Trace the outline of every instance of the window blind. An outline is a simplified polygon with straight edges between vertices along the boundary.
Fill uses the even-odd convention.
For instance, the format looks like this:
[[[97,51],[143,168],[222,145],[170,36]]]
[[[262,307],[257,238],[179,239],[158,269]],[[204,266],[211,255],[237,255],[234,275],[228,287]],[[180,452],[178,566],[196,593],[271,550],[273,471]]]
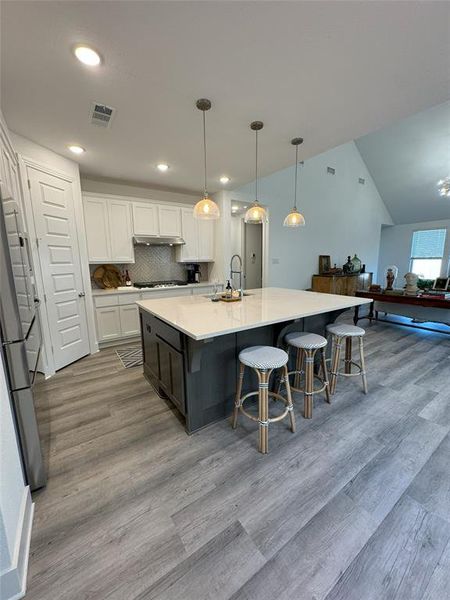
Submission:
[[[434,229],[432,230],[426,230],[416,231],[413,233],[411,254],[411,258],[443,258],[446,233],[446,229]]]

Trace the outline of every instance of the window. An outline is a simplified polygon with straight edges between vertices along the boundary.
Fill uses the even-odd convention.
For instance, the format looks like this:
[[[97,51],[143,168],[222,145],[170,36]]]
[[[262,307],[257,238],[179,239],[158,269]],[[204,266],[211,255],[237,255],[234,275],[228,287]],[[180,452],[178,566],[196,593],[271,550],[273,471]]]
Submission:
[[[446,229],[435,229],[431,230],[414,231],[412,241],[410,266],[410,270],[422,278],[429,279],[434,279],[440,276],[446,235]]]

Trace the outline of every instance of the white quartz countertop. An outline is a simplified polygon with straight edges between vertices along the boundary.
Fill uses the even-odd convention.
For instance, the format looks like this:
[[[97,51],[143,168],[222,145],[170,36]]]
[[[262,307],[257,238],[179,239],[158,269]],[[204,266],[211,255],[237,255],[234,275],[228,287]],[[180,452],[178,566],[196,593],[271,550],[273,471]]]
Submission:
[[[177,289],[206,287],[210,287],[214,286],[214,282],[199,282],[201,283],[196,283],[184,285],[179,285],[167,287],[151,288],[137,288],[133,286],[125,286],[117,288],[110,288],[106,289],[94,288],[92,290],[93,295],[121,294],[126,293],[150,292],[157,291],[169,291],[172,289]],[[222,283],[217,285],[223,285]]]
[[[371,299],[280,288],[263,288],[247,291],[250,295],[244,297],[242,301],[229,303],[223,302],[212,302],[210,298],[199,295],[158,299],[150,299],[137,302],[138,306],[191,337],[197,340],[201,340],[231,333],[333,311],[371,303]]]

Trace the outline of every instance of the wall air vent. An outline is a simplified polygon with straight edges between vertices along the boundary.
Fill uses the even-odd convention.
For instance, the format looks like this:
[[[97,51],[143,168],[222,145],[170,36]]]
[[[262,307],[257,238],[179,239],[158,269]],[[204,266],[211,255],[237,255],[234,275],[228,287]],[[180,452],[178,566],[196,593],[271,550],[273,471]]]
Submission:
[[[365,183],[365,179],[361,177],[360,176],[358,180],[359,184],[364,185]]]
[[[107,128],[110,127],[113,117],[115,113],[115,109],[102,104],[94,102],[91,107],[91,124],[92,124]]]

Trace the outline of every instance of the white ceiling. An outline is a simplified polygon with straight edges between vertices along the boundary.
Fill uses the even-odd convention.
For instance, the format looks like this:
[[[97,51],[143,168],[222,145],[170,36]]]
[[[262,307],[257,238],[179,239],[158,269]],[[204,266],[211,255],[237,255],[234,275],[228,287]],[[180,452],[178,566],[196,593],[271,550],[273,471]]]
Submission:
[[[220,188],[218,177],[224,173],[232,177],[231,189],[254,179],[254,136],[248,124],[258,118],[266,123],[261,135],[261,173],[265,175],[290,165],[295,157],[289,139],[300,134],[305,139],[300,158],[307,158],[448,99],[449,36],[448,25],[450,2],[234,2],[30,1],[2,1],[2,106],[9,128],[57,152],[72,157],[65,146],[77,142],[88,150],[79,160],[82,173],[196,191],[202,188],[201,115],[193,105],[201,96],[211,98],[214,108],[207,114],[208,130],[210,191]],[[96,69],[83,67],[71,54],[72,45],[82,42],[93,45],[104,55],[104,64]],[[89,124],[89,112],[92,101],[109,104],[118,110],[110,131]],[[166,161],[173,167],[164,175],[153,168],[160,161]]]
[[[450,219],[450,199],[439,196],[436,184],[441,179],[450,175],[450,101],[441,105],[412,116],[374,133],[364,136],[355,142],[395,223],[411,223],[444,219]]]

